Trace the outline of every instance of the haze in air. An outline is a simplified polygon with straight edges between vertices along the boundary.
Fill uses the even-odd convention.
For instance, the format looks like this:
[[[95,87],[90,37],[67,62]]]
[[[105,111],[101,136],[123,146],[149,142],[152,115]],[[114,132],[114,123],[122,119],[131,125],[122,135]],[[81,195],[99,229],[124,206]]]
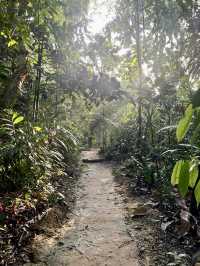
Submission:
[[[199,1],[145,0],[20,0],[10,1],[0,0],[0,265],[10,266],[15,265],[92,266],[167,265],[196,266],[200,265],[199,230],[200,177],[199,173],[200,141],[200,95],[199,84],[200,6]]]

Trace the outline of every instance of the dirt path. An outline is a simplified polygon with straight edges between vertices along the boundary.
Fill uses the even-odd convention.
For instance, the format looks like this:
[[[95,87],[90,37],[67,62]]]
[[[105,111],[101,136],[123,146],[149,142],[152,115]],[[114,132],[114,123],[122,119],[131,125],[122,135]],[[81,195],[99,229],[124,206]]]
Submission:
[[[80,185],[78,191],[78,196],[73,218],[70,225],[68,224],[64,226],[60,236],[48,239],[41,241],[37,241],[38,243],[35,247],[42,262],[37,264],[38,265],[60,266],[64,265],[75,266],[138,266],[137,250],[136,245],[132,240],[128,234],[124,219],[124,214],[123,201],[116,189],[117,184],[114,181],[111,168],[107,163],[92,163],[88,164],[86,169],[80,180]],[[87,153],[85,157],[92,155]]]

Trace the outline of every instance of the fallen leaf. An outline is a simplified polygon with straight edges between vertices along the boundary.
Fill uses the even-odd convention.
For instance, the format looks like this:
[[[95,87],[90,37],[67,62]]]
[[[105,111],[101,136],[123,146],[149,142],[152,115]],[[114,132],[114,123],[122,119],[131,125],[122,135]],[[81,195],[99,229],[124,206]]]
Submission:
[[[151,209],[148,205],[145,205],[145,203],[135,202],[131,203],[129,203],[127,207],[127,211],[128,211],[132,218],[138,216],[144,216],[149,214]]]
[[[169,221],[167,222],[163,222],[161,225],[162,232],[163,230],[165,232],[167,229],[174,221]]]

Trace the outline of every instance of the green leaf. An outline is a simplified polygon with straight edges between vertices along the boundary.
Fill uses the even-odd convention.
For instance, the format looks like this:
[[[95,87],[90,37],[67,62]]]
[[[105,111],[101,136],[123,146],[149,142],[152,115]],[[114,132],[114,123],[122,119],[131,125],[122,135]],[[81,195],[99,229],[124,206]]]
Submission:
[[[0,35],[6,38],[7,38],[7,36],[4,32],[0,32]]]
[[[19,115],[19,113],[15,112],[14,112],[12,116],[12,122],[14,122],[14,121]]]
[[[197,208],[199,206],[200,200],[200,181],[199,181],[196,186],[195,189],[195,191],[194,191],[197,204]]]
[[[31,198],[31,194],[29,193],[25,193],[24,197],[26,201],[30,200]]]
[[[23,116],[19,116],[14,120],[13,124],[16,125],[20,123],[24,120],[24,117]]]
[[[191,103],[186,110],[185,113],[184,117],[180,120],[177,127],[176,134],[178,142],[182,141],[186,134],[190,126],[190,121],[191,123],[193,112],[193,108]]]
[[[187,194],[189,183],[189,172],[190,166],[189,161],[183,161],[180,168],[180,172],[179,181],[178,185],[181,196],[183,197]]]
[[[192,188],[194,188],[195,185],[198,177],[199,173],[198,165],[197,165],[193,163],[190,168],[189,177],[189,186]]]
[[[40,127],[36,126],[32,128],[37,132],[40,132],[44,130]]]
[[[180,172],[181,166],[183,163],[183,161],[181,160],[177,162],[176,162],[175,166],[174,166],[171,178],[171,184],[174,186],[178,184],[179,182]]]
[[[195,145],[200,146],[200,138],[199,140],[200,132],[200,107],[196,107],[195,110],[195,118],[193,124],[192,131],[192,135],[190,140],[190,144],[191,143]]]
[[[18,42],[13,39],[11,39],[8,43],[8,48],[12,47],[17,44],[17,43]]]

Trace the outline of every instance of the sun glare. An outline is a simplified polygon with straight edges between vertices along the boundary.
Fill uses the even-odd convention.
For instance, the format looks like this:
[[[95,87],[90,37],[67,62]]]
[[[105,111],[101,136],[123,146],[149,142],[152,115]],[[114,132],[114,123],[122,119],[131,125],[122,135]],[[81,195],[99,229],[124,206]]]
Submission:
[[[91,33],[95,35],[96,34],[101,33],[106,25],[108,23],[114,18],[115,14],[114,5],[116,0],[104,1],[106,0],[95,0],[97,1],[93,1],[90,5],[89,12],[89,20],[90,18],[89,26],[88,28]]]

